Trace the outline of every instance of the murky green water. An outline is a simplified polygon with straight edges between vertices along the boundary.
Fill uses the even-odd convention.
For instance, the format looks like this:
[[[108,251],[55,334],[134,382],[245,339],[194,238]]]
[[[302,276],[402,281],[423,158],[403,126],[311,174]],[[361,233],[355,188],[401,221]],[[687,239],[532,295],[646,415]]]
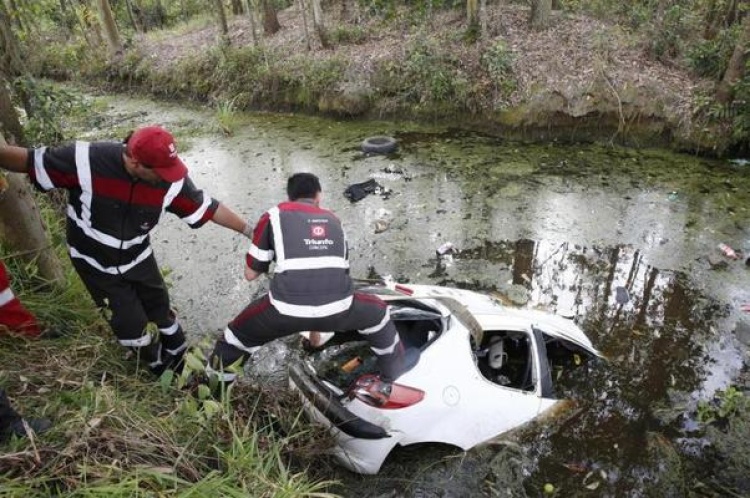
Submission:
[[[480,449],[466,454],[441,448],[406,448],[394,454],[378,477],[360,477],[325,466],[327,477],[343,480],[345,496],[508,496],[506,490],[537,496],[546,482],[555,485],[557,496],[680,496],[675,455],[699,453],[691,415],[696,402],[733,383],[747,357],[749,339],[733,332],[743,317],[737,310],[739,303],[750,302],[750,269],[741,261],[727,261],[715,247],[720,241],[750,252],[750,167],[656,150],[631,150],[614,147],[508,143],[489,137],[403,123],[355,123],[294,116],[248,115],[230,138],[216,132],[210,112],[120,98],[106,111],[101,127],[89,136],[110,139],[112,130],[156,121],[171,127],[189,148],[182,153],[195,182],[251,220],[283,198],[286,176],[303,169],[321,176],[326,205],[338,213],[348,230],[354,277],[387,273],[406,282],[435,283],[501,292],[522,305],[544,308],[574,317],[611,361],[583,390],[583,396],[573,414],[516,439],[514,445]],[[154,238],[158,260],[172,270],[173,299],[192,338],[218,331],[255,295],[264,290],[264,282],[248,284],[241,276],[246,240],[212,225],[193,232],[175,219],[165,219]],[[283,376],[287,348],[282,341],[265,347],[254,362],[256,370]],[[401,148],[392,156],[366,156],[358,147],[364,137],[383,134],[396,136]],[[387,192],[351,204],[342,194],[346,186],[375,178]],[[451,261],[437,259],[434,249],[449,241],[460,250]]]

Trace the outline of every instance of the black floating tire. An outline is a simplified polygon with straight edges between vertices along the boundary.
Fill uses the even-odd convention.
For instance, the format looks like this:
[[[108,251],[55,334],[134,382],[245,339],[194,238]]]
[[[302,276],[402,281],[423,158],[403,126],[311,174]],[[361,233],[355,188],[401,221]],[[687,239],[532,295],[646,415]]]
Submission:
[[[387,136],[372,136],[374,137],[369,137],[364,140],[361,145],[362,151],[366,153],[370,153],[387,154],[395,151],[397,147],[397,143],[394,138]]]

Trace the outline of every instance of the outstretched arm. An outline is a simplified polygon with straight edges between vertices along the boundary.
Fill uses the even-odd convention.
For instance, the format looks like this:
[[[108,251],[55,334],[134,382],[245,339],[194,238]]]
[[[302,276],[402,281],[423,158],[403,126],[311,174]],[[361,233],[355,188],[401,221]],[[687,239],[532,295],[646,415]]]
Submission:
[[[247,236],[248,237],[252,237],[252,226],[233,211],[225,205],[220,203],[212,219],[213,222]]]
[[[8,145],[2,145],[0,148],[0,167],[7,170],[20,173],[27,173],[28,150],[25,148]]]

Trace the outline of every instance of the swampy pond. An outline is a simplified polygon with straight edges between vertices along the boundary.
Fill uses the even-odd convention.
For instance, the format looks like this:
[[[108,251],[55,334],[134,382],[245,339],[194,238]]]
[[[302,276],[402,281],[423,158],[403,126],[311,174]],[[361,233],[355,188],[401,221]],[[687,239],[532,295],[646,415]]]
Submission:
[[[671,496],[680,455],[701,455],[701,440],[694,435],[696,403],[735,382],[746,362],[750,333],[738,305],[750,301],[750,269],[741,260],[728,260],[716,247],[722,242],[750,254],[750,166],[742,161],[712,160],[660,150],[580,145],[511,143],[495,138],[443,128],[392,122],[359,123],[289,115],[241,115],[230,137],[220,132],[211,111],[121,97],[107,100],[97,126],[83,138],[119,138],[128,127],[157,122],[172,129],[195,183],[252,221],[283,198],[286,178],[293,172],[310,171],[322,179],[325,206],[337,212],[348,231],[353,277],[391,276],[402,282],[441,284],[497,292],[518,305],[553,311],[574,318],[611,362],[582,387],[582,400],[566,415],[514,436],[510,441],[465,453],[442,447],[403,448],[393,454],[377,477],[362,477],[325,465],[325,477],[344,483],[333,490],[347,496],[538,496],[547,482],[554,486],[556,496]],[[152,237],[160,264],[168,269],[174,303],[192,340],[218,332],[255,295],[264,290],[264,281],[248,283],[241,278],[247,239],[212,225],[192,232],[178,219],[167,216]],[[264,347],[253,359],[253,372],[281,385],[290,342],[280,341]],[[366,155],[359,149],[363,138],[376,135],[395,136],[400,147],[392,155]],[[373,179],[383,188],[352,204],[343,194],[347,186]],[[458,251],[450,257],[438,259],[435,249],[449,241]]]

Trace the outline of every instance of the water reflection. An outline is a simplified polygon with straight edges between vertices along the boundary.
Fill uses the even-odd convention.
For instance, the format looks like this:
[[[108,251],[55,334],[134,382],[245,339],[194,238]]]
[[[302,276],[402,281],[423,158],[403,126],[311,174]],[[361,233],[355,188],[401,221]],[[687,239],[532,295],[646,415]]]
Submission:
[[[645,489],[643,479],[657,471],[658,465],[652,465],[656,449],[667,447],[675,451],[669,439],[682,433],[683,423],[692,406],[688,394],[700,392],[705,379],[718,375],[727,379],[741,366],[741,352],[733,348],[714,348],[713,343],[720,340],[717,324],[728,315],[728,310],[694,288],[686,274],[650,267],[639,250],[630,246],[594,247],[522,239],[517,241],[491,242],[461,251],[454,262],[457,266],[483,261],[504,269],[507,274],[499,273],[496,286],[450,279],[444,272],[439,283],[508,294],[511,288],[526,290],[529,305],[572,317],[586,332],[596,346],[608,356],[610,363],[582,386],[584,408],[544,443],[536,437],[529,442],[538,459],[538,472],[533,481],[555,482],[572,489],[581,485],[580,471],[604,470],[605,479],[598,473],[597,489],[613,496],[639,496],[632,490]]]

